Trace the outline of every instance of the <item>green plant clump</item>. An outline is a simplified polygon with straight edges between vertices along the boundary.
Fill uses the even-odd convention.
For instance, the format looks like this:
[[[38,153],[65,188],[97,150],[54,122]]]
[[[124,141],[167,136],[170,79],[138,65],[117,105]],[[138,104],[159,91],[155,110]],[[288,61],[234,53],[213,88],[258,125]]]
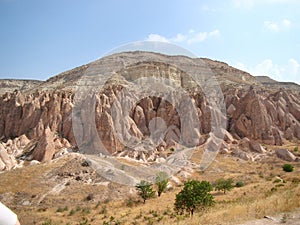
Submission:
[[[244,182],[242,181],[237,181],[235,186],[238,187],[243,187],[244,186]]]
[[[284,164],[283,167],[282,167],[285,172],[292,172],[294,168],[291,164]]]

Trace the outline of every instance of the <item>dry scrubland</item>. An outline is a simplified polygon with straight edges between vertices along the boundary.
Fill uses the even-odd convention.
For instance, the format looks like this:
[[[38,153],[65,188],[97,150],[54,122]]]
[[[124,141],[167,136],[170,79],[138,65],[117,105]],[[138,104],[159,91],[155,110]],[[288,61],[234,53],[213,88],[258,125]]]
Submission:
[[[197,213],[191,218],[176,214],[173,210],[175,195],[181,190],[181,186],[173,184],[173,188],[163,193],[160,198],[156,197],[148,200],[143,204],[141,199],[134,193],[132,189],[115,184],[103,185],[93,185],[78,183],[63,184],[63,188],[56,186],[51,174],[61,171],[74,171],[83,169],[67,157],[62,158],[53,162],[18,169],[0,174],[1,183],[0,194],[18,214],[21,222],[26,225],[39,224],[47,225],[54,224],[71,224],[75,225],[92,224],[193,224],[237,224],[251,220],[293,211],[300,207],[300,162],[292,163],[295,168],[293,172],[289,173],[283,171],[282,166],[285,162],[274,157],[267,158],[260,162],[248,162],[226,155],[219,155],[205,172],[195,172],[190,179],[205,180],[212,182],[219,178],[233,178],[235,182],[243,180],[244,186],[235,188],[225,194],[221,192],[212,192],[216,202],[215,206],[202,213]],[[199,162],[202,154],[200,150],[195,150],[192,161]],[[32,198],[31,205],[21,200]],[[289,219],[287,214],[282,219],[282,223]],[[86,174],[90,173],[91,168],[87,168]],[[291,143],[288,148],[292,149],[294,147]],[[47,193],[46,196],[40,193]]]

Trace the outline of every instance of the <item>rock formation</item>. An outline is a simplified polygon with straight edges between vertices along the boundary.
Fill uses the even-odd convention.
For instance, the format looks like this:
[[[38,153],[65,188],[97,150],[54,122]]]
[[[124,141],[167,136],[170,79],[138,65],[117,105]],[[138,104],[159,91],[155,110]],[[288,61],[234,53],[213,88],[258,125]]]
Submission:
[[[226,153],[234,142],[239,143],[237,149],[231,153],[245,159],[251,159],[247,154],[240,151],[246,148],[261,155],[265,150],[259,143],[281,146],[285,140],[300,140],[300,87],[293,84],[293,90],[283,89],[272,86],[265,86],[249,74],[229,66],[227,64],[207,59],[189,59],[183,56],[168,56],[154,53],[140,52],[121,53],[103,58],[94,63],[103,71],[107,68],[119,68],[120,62],[126,62],[129,66],[116,71],[104,88],[95,93],[91,91],[92,97],[81,103],[83,108],[90,108],[85,111],[76,111],[75,104],[76,86],[81,85],[80,80],[87,72],[92,64],[86,65],[63,73],[44,82],[36,82],[32,86],[28,85],[25,92],[22,88],[0,95],[0,165],[0,170],[12,168],[17,163],[15,158],[25,155],[29,159],[44,161],[51,160],[58,151],[63,148],[75,148],[95,149],[103,147],[110,153],[117,155],[128,155],[134,158],[154,161],[161,158],[163,152],[175,145],[181,138],[192,144],[203,144],[213,128],[210,121],[216,113],[203,92],[206,86],[199,88],[182,67],[184,65],[190,73],[207,73],[207,66],[214,73],[223,91],[227,114],[216,123],[221,123],[227,116],[227,127],[224,132],[225,136],[222,148]],[[174,86],[185,91],[192,100],[195,107],[195,114],[188,104],[184,105],[173,105],[178,97],[175,89],[166,91],[165,97],[151,95],[158,84],[140,91],[145,94],[140,96],[131,92],[126,93],[123,91],[141,77],[145,77],[153,79],[170,79]],[[183,112],[189,118],[196,117],[199,121],[199,127],[193,127],[193,122],[181,120]],[[93,126],[80,126],[74,127],[74,118],[84,124],[92,124]],[[94,83],[97,77],[91,77],[88,82]],[[184,61],[190,60],[193,64],[187,66]],[[75,130],[83,134],[76,137]],[[96,117],[91,118],[89,112]],[[139,148],[139,153],[133,152]],[[199,66],[194,68],[194,64]]]

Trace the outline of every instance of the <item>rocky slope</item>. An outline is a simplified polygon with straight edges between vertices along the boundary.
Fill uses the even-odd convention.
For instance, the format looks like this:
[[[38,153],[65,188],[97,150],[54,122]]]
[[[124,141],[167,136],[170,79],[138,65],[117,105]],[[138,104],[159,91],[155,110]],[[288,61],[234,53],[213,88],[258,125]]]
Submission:
[[[263,153],[265,149],[258,143],[281,146],[286,140],[299,141],[300,137],[300,86],[293,84],[290,91],[288,83],[284,86],[260,81],[246,72],[231,67],[224,63],[205,59],[191,59],[184,56],[168,56],[156,53],[142,52],[128,52],[109,56],[87,65],[82,66],[55,76],[44,82],[35,81],[13,85],[12,89],[2,89],[8,81],[1,81],[1,92],[7,91],[0,96],[0,170],[13,168],[25,159],[30,160],[47,161],[59,154],[78,149],[97,149],[101,143],[112,154],[122,156],[126,155],[141,161],[156,161],[165,158],[166,151],[177,144],[183,138],[187,142],[200,145],[206,143],[212,135],[213,128],[210,121],[220,112],[215,110],[210,100],[205,97],[205,93],[217,92],[217,87],[206,85],[210,82],[212,73],[219,83],[223,94],[227,113],[219,117],[219,123],[226,121],[227,125],[221,130],[226,139],[222,143],[221,152],[231,152],[245,159],[251,159],[248,155],[241,156],[240,149],[251,149],[255,152]],[[124,90],[136,85],[135,80],[143,77],[160,79],[160,81],[171,80],[173,89],[166,89],[163,96],[155,96],[155,89],[165,89],[158,82],[147,88],[140,90],[142,97],[135,93],[124,94]],[[177,106],[173,104],[178,97],[176,89],[185,91],[195,104],[195,116],[188,105]],[[89,109],[84,111],[76,111],[76,98],[80,85],[89,87],[79,94],[90,97],[80,103],[81,109]],[[200,127],[191,127],[191,123],[181,120],[182,113],[188,118],[196,117],[199,121]],[[110,78],[102,89],[98,91],[101,81],[98,75],[108,73]],[[190,76],[203,74],[202,80],[204,84],[201,88]],[[162,132],[155,137],[153,131],[157,131],[160,124]],[[118,112],[127,109],[128,115],[118,114]],[[78,138],[74,130],[82,130]],[[83,113],[90,113],[95,117],[84,116]],[[74,126],[74,120],[82,124]],[[161,117],[164,122],[154,118]],[[101,142],[97,139],[96,135],[99,135]],[[83,124],[93,124],[93,126],[87,126]],[[92,110],[88,107],[94,104]],[[187,133],[189,137],[182,137]]]
[[[24,91],[32,89],[42,83],[42,81],[34,80],[23,80],[7,79],[3,79],[1,80],[0,81],[0,94],[3,94],[7,92],[18,91]]]

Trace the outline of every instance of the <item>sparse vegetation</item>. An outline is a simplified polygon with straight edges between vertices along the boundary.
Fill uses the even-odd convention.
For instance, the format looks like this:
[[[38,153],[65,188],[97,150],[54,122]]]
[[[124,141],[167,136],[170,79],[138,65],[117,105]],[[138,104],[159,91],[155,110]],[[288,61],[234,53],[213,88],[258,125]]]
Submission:
[[[285,172],[292,172],[294,168],[291,164],[284,164],[283,167],[282,167]]]
[[[68,207],[66,206],[64,207],[60,207],[55,211],[58,212],[63,212],[68,211]]]
[[[155,181],[155,183],[157,187],[158,197],[160,197],[162,192],[165,191],[166,188],[168,183],[168,177],[167,173],[163,172],[159,172],[156,176]]]
[[[100,214],[106,214],[107,213],[107,209],[106,206],[103,206],[100,212]]]
[[[244,186],[244,182],[240,180],[241,181],[237,181],[235,185],[235,187],[243,187]]]
[[[294,152],[298,152],[299,149],[298,146],[294,148]]]
[[[71,216],[75,214],[77,212],[73,209],[69,212],[69,216]]]
[[[233,187],[233,180],[231,179],[226,179],[220,178],[222,179],[218,179],[214,184],[215,190],[219,191],[223,191],[224,194],[226,194],[226,191],[230,191]]]
[[[281,160],[276,158],[268,159],[264,159],[267,161],[242,163],[234,159],[218,155],[219,159],[210,166],[205,172],[201,174],[196,172],[192,174],[192,179],[206,179],[210,182],[215,182],[219,177],[229,178],[233,178],[235,187],[244,186],[241,188],[234,188],[234,191],[229,192],[225,195],[216,193],[213,194],[213,199],[216,203],[213,208],[207,207],[195,210],[193,218],[189,218],[190,211],[183,210],[184,214],[178,214],[174,209],[174,200],[176,196],[185,186],[173,185],[173,189],[162,193],[160,198],[147,199],[144,205],[141,196],[134,196],[119,185],[111,183],[108,187],[103,185],[92,185],[86,184],[79,192],[77,191],[80,187],[80,183],[65,187],[63,195],[49,195],[36,209],[34,205],[28,209],[18,207],[16,211],[24,224],[34,224],[33,217],[27,216],[33,213],[35,214],[35,220],[39,219],[45,225],[57,225],[61,224],[78,225],[83,224],[100,225],[104,223],[111,224],[177,224],[181,225],[186,224],[223,224],[241,223],[268,215],[272,215],[276,216],[284,212],[291,212],[300,207],[300,181],[299,177],[300,170],[297,168],[298,162],[289,163],[295,167],[293,173],[285,173],[282,169],[283,164]],[[49,186],[32,186],[31,184],[40,180],[30,180],[29,187],[38,188],[33,191],[28,189],[28,197],[37,200],[40,193],[49,191]],[[6,173],[10,175],[9,179],[4,173],[0,174],[3,193],[11,190],[5,187],[15,174],[20,174],[21,170],[13,170]],[[93,202],[84,201],[90,193],[98,193]],[[20,192],[28,186],[22,186],[22,189],[15,187],[11,189],[13,193]],[[32,167],[24,167],[27,173],[21,174],[26,177],[26,174],[32,174]],[[55,164],[44,164],[45,168],[50,167],[54,168]],[[260,171],[264,176],[263,180],[258,177]],[[156,183],[152,184],[153,190],[157,191]],[[115,192],[123,199],[116,199]],[[289,224],[290,218],[288,216],[286,224]],[[195,154],[202,154],[202,152],[195,151]],[[67,205],[70,210],[64,211]],[[26,180],[22,180],[22,184],[26,184]],[[50,173],[48,168],[44,173]],[[44,169],[41,165],[38,169]],[[114,220],[110,221],[112,215]],[[102,182],[101,177],[98,182]],[[85,209],[90,206],[89,210]]]
[[[84,217],[85,218],[81,218],[83,219],[79,222],[79,225],[91,225],[88,223],[88,219]]]
[[[52,220],[47,219],[46,221],[41,224],[44,225],[54,225],[54,222],[53,224]]]
[[[152,184],[144,180],[141,181],[141,182],[136,185],[136,187],[138,191],[138,195],[142,198],[144,203],[145,203],[147,199],[154,197],[155,193],[155,192],[152,188]]]
[[[177,213],[182,214],[186,212],[190,214],[190,216],[193,216],[194,212],[197,211],[202,211],[207,207],[212,206],[214,203],[214,199],[212,195],[210,193],[213,189],[212,185],[207,181],[202,181],[192,180],[184,183],[184,187],[176,196],[175,205],[174,203],[174,208]]]

